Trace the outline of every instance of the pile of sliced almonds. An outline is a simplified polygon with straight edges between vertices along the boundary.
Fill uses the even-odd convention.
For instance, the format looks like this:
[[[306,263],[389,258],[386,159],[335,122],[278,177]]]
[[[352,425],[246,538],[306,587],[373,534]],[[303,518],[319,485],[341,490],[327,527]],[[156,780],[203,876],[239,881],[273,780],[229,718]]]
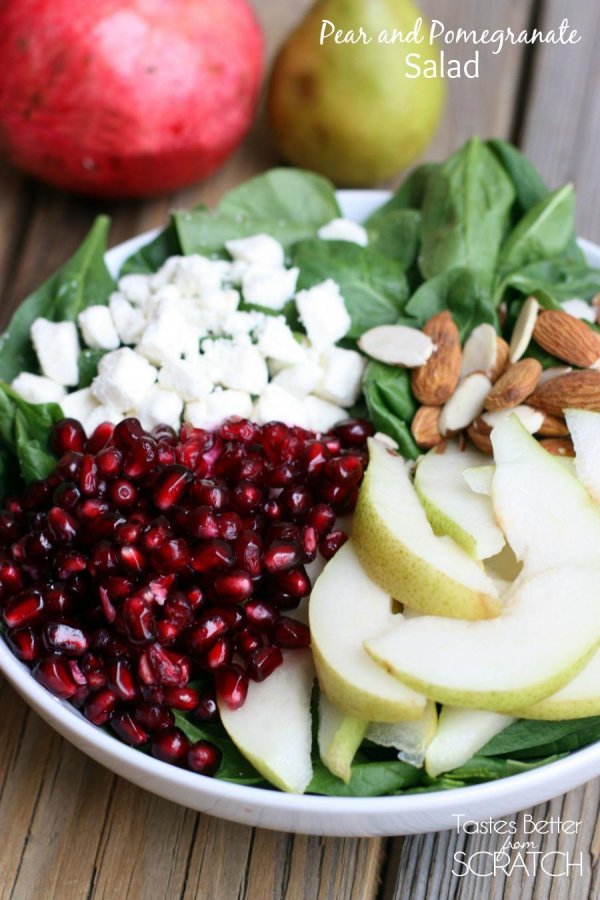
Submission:
[[[421,404],[412,421],[411,430],[415,442],[423,451],[438,445],[448,436],[465,434],[478,449],[491,455],[490,431],[503,417],[515,413],[530,433],[537,436],[548,451],[556,455],[573,456],[574,452],[564,417],[564,409],[576,408],[600,411],[600,334],[592,330],[587,322],[564,310],[543,310],[535,297],[529,297],[523,304],[508,345],[489,323],[476,326],[461,349],[459,332],[448,310],[434,315],[421,330],[401,325],[380,326],[363,334],[358,343],[363,352],[379,361],[411,369],[411,382],[414,395]],[[543,370],[538,360],[524,356],[532,339],[543,349],[566,364]],[[600,311],[600,294],[594,303]]]

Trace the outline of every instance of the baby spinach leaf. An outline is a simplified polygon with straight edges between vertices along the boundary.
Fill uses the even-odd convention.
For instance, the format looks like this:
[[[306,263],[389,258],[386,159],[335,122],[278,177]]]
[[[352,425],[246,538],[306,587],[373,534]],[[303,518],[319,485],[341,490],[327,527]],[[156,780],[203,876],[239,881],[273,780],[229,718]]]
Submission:
[[[406,209],[387,212],[383,214],[375,214],[369,221],[367,228],[369,239],[369,246],[400,262],[404,271],[408,270],[416,260],[418,255],[421,217],[417,210]]]
[[[481,271],[490,281],[496,265],[499,250],[509,223],[509,215],[515,196],[511,180],[493,152],[474,137],[431,174],[427,182],[422,211],[420,268],[425,278],[431,278],[456,267],[464,267]]]
[[[61,409],[57,404],[31,404],[22,399],[9,385],[0,382],[0,439],[6,451],[15,456],[25,482],[46,478],[56,466],[56,458],[50,447],[50,436],[53,425],[65,417]]]
[[[396,441],[403,456],[414,459],[419,455],[419,450],[412,437],[408,423],[412,420],[417,407],[410,388],[410,377],[407,370],[372,361],[367,366],[363,381],[363,391],[369,416],[377,431],[385,432]]]
[[[572,185],[567,184],[536,203],[520,220],[508,236],[502,247],[498,262],[499,276],[504,276],[536,261],[557,257],[566,250],[574,236],[573,214],[574,210],[574,195]]]
[[[99,216],[96,220],[85,240],[72,258],[47,281],[19,305],[5,332],[0,338],[0,379],[10,382],[22,371],[38,371],[37,359],[30,340],[30,326],[36,318],[42,317],[55,321],[66,320],[75,321],[80,311],[90,305],[107,303],[114,286],[114,282],[106,267],[104,256],[110,220],[104,216]]]
[[[509,756],[513,758],[543,757],[580,748],[600,738],[600,716],[556,721],[543,721],[520,719],[510,725],[489,741],[479,752],[479,756]]]
[[[463,341],[477,325],[485,322],[490,323],[497,327],[497,318],[488,289],[484,284],[480,274],[469,269],[457,268],[441,274],[423,283],[414,293],[405,307],[405,313],[414,318],[417,327],[421,327],[434,315],[443,310],[449,310]]]
[[[299,267],[298,289],[310,288],[330,278],[338,284],[352,321],[348,337],[357,338],[365,331],[376,326],[395,322],[402,310],[408,295],[408,285],[400,263],[393,260],[372,248],[364,248],[350,242],[313,240],[301,241],[294,249],[292,255],[293,264]]]
[[[161,231],[153,240],[146,244],[128,258],[123,264],[119,273],[120,277],[130,274],[141,274],[148,275],[156,272],[170,256],[181,254],[181,247],[174,221],[172,219],[168,226]]]
[[[561,302],[573,298],[590,299],[600,291],[600,270],[593,268],[586,264],[559,259],[551,259],[533,262],[511,273],[504,278],[496,292],[495,299],[496,305],[504,299],[507,289],[513,289],[524,295],[535,295],[545,308],[557,308]]]
[[[527,157],[511,144],[500,139],[493,139],[486,142],[488,146],[496,156],[511,179],[515,190],[515,205],[520,214],[524,213],[550,193],[549,189],[535,167]]]
[[[347,784],[332,774],[318,759],[314,764],[313,777],[307,789],[307,793],[320,794],[330,796],[346,796],[361,797],[382,796],[418,784],[421,778],[420,770],[401,761],[356,763],[351,766],[351,778]]]
[[[274,169],[249,181],[227,193],[215,211],[175,212],[174,221],[183,254],[197,253],[210,254],[221,253],[227,240],[263,233],[270,234],[287,246],[314,235],[318,227],[341,215],[333,186],[329,181],[315,174],[295,169]]]
[[[221,725],[209,724],[201,728],[200,726],[192,723],[182,712],[175,710],[175,723],[192,743],[201,740],[206,740],[218,747],[222,754],[222,759],[220,767],[215,777],[240,784],[259,784],[264,782],[263,778],[245,758],[230,739]]]
[[[440,167],[439,163],[428,162],[420,165],[410,172],[390,199],[367,221],[367,225],[371,224],[372,219],[380,213],[384,215],[392,211],[407,209],[421,210],[427,185],[430,178]]]
[[[555,754],[542,758],[534,758],[528,761],[523,760],[488,757],[478,754],[458,768],[446,774],[446,784],[449,780],[458,782],[457,786],[464,784],[495,780],[507,777],[527,771],[562,758],[565,754]]]
[[[79,376],[78,389],[88,388],[97,374],[99,360],[109,351],[100,349],[88,349],[81,351],[78,362]]]

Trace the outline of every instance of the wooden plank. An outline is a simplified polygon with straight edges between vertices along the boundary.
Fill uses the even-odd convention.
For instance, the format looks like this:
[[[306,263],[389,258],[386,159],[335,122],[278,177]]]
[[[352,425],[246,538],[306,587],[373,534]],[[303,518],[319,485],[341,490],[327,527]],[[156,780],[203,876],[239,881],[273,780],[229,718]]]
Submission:
[[[536,163],[553,188],[569,180],[574,181],[578,194],[577,221],[579,233],[593,240],[600,241],[600,180],[598,176],[598,138],[597,125],[600,118],[600,58],[598,52],[600,37],[600,4],[582,0],[572,0],[568,7],[560,0],[547,0],[541,26],[545,30],[558,27],[565,16],[582,37],[581,42],[573,46],[542,45],[536,51],[533,78],[523,129],[523,148]]]

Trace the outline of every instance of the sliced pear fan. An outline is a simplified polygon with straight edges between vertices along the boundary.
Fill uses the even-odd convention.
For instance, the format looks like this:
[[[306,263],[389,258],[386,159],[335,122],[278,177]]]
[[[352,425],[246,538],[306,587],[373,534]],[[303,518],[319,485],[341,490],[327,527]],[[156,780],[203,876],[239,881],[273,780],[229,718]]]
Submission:
[[[381,746],[395,749],[400,760],[418,768],[422,767],[427,749],[436,734],[438,718],[435,703],[428,701],[421,719],[411,722],[384,723],[376,722],[370,724],[366,733],[367,739]]]
[[[437,731],[427,749],[425,760],[425,768],[429,776],[434,777],[462,766],[494,737],[514,721],[513,717],[493,712],[444,706],[440,712]]]
[[[348,715],[342,712],[330,702],[322,690],[319,699],[319,715],[318,742],[320,758],[326,767],[335,775],[346,783],[350,780],[351,772],[351,765],[358,748],[363,740],[368,726],[368,722]]]

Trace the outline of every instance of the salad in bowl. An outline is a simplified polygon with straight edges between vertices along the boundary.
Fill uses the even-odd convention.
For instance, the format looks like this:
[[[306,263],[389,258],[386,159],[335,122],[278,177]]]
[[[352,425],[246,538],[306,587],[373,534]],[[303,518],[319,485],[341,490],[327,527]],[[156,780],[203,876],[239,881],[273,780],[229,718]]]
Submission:
[[[333,186],[316,175],[291,169],[273,170],[228,193],[217,209],[179,212],[113,272],[104,261],[108,221],[100,217],[74,258],[19,306],[0,341],[0,598],[2,640],[40,685],[73,707],[73,715],[159,761],[223,781],[300,794],[367,797],[434,792],[501,779],[560,759],[600,738],[600,470],[596,460],[600,439],[600,278],[574,236],[572,186],[551,192],[520,151],[500,141],[472,140],[443,163],[420,166],[360,224],[342,215]]]

